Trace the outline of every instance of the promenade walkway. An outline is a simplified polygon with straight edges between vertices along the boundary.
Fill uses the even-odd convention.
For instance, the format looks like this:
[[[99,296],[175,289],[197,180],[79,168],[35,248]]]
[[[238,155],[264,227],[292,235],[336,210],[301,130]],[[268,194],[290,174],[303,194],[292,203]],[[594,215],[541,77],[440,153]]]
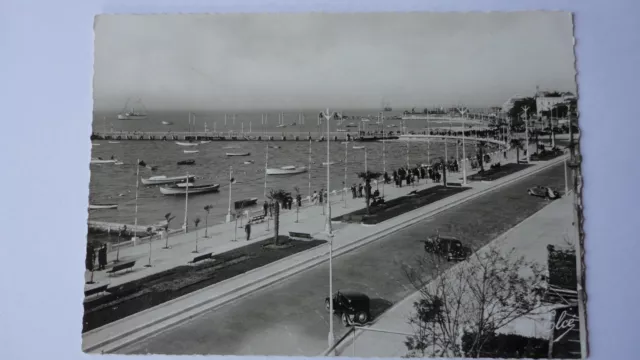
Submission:
[[[492,242],[506,251],[516,248],[516,255],[523,256],[529,261],[534,261],[546,267],[547,263],[547,245],[567,246],[567,242],[572,226],[572,208],[573,194],[555,201]],[[401,357],[407,355],[407,350],[404,342],[407,334],[413,333],[413,329],[408,320],[414,311],[413,303],[420,299],[420,293],[417,292],[397,303],[385,313],[373,324],[368,328],[387,331],[360,330],[356,331],[355,340],[351,335],[336,348],[336,356],[344,356],[365,358],[370,357]],[[539,315],[535,321],[530,318],[518,319],[499,331],[503,333],[513,333],[525,336],[545,338],[547,331],[548,321],[544,315]]]
[[[152,238],[150,250],[148,238],[141,238],[132,246],[113,246],[121,250],[112,249],[107,256],[108,269],[93,272],[93,284],[87,284],[84,289],[89,289],[109,283],[112,287],[179,266],[185,265],[199,254],[204,254],[209,252],[220,253],[232,250],[247,244],[244,228],[246,218],[235,222],[211,225],[205,230],[204,221],[196,232],[192,226],[187,233],[178,231],[169,235],[169,249],[165,249],[165,240],[156,235]],[[280,234],[286,235],[289,231],[302,232],[315,235],[324,231],[325,221],[324,213],[326,206],[314,205],[306,197],[298,213],[295,204],[292,210],[280,210]],[[346,207],[342,190],[335,191],[331,197],[331,216],[334,217],[365,208],[365,198],[352,199],[351,191],[347,189]],[[381,182],[377,186],[381,194],[384,193],[386,201],[403,196],[414,190],[421,190],[440,184],[422,180],[418,184],[397,188],[391,184],[385,185],[383,191]],[[264,240],[273,235],[273,218],[268,221],[252,225],[251,242]],[[107,273],[116,257],[120,262],[137,261],[131,271],[122,271],[111,276]],[[516,162],[515,150],[509,150],[505,159],[502,152],[491,154],[492,162],[486,165],[487,169],[494,162]],[[462,183],[462,171],[447,174],[447,181]],[[85,283],[91,279],[91,272],[85,271]],[[467,167],[467,177],[478,171]],[[193,253],[196,247],[196,235],[198,239],[198,253]],[[147,267],[151,251],[151,267]],[[469,182],[468,186],[475,187],[477,183]],[[262,210],[260,205],[256,210]],[[377,184],[373,184],[374,190]],[[209,236],[204,238],[205,233]]]
[[[112,250],[107,254],[108,265],[106,270],[95,271],[93,275],[94,284],[85,285],[86,290],[109,283],[111,287],[139,279],[178,266],[186,265],[198,254],[193,252],[196,246],[196,234],[198,238],[198,251],[201,255],[209,252],[220,253],[241,247],[247,244],[244,226],[247,218],[235,222],[211,225],[206,230],[207,238],[204,237],[205,233],[204,219],[196,233],[192,226],[187,233],[179,232],[168,235],[170,249],[164,249],[166,241],[158,236],[153,237],[150,250],[148,238],[142,238],[133,246],[119,246],[120,250]],[[294,205],[292,210],[281,210],[280,219],[280,234],[286,235],[290,231],[307,233],[314,235],[324,232],[325,225],[324,206],[310,204],[309,199],[304,199],[302,207],[298,211]],[[351,190],[347,190],[346,207],[342,193],[339,189],[331,198],[332,218],[365,208],[365,198],[352,199]],[[414,190],[422,190],[442,183],[421,180],[418,184],[396,188],[393,184],[384,185],[384,196],[387,201],[405,195]],[[251,242],[265,240],[273,235],[273,218],[268,221],[252,225]],[[122,271],[111,276],[107,273],[116,257],[120,262],[137,261],[131,271]],[[515,162],[515,150],[509,150],[505,159],[501,153],[492,154],[492,162]],[[447,173],[448,181],[462,183],[462,171],[455,173]],[[85,282],[91,280],[91,272],[85,271]],[[469,182],[468,186],[472,187],[485,186],[479,183]],[[472,175],[477,171],[468,168],[467,175]],[[381,181],[377,187],[382,195],[383,191]],[[149,252],[151,252],[151,267],[146,267],[149,263]],[[373,183],[374,191],[377,186]],[[491,165],[486,163],[487,168]]]

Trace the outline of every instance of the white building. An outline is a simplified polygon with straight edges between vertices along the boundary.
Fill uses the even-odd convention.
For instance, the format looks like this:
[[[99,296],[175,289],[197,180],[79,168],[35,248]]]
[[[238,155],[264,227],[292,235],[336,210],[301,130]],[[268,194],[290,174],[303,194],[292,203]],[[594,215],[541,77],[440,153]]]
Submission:
[[[564,103],[571,99],[575,99],[575,95],[569,92],[556,93],[557,96],[547,96],[553,94],[549,92],[545,92],[539,91],[536,94],[536,100],[537,116],[540,117],[542,112],[550,111],[555,105],[560,103]]]

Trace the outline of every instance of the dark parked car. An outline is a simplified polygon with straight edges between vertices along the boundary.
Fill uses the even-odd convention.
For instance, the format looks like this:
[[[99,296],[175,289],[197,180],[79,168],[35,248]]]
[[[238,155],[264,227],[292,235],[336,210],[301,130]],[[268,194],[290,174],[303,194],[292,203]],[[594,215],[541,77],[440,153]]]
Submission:
[[[549,187],[540,186],[536,186],[528,189],[528,194],[532,196],[542,197],[551,200],[560,198],[561,196],[559,192]]]
[[[459,239],[452,237],[439,235],[428,239],[424,242],[425,251],[447,257],[447,261],[459,261],[468,259],[472,253],[471,249],[468,247],[463,245]]]
[[[370,308],[370,300],[368,296],[362,293],[354,291],[338,291],[333,296],[333,306],[334,314],[340,316],[343,325],[349,326],[355,323],[362,325],[366,324],[371,319]],[[328,296],[325,300],[325,306],[328,312],[331,309]]]

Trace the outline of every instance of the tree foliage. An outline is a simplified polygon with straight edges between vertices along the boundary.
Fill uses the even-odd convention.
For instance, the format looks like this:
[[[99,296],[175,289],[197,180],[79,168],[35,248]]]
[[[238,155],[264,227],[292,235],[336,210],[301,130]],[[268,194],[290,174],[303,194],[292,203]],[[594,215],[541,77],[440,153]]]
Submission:
[[[497,245],[491,245],[474,255],[467,261],[447,269],[446,262],[439,256],[428,254],[421,258],[415,266],[406,269],[406,273],[412,283],[420,292],[420,299],[414,303],[414,313],[409,320],[414,329],[414,335],[407,337],[405,343],[412,356],[421,357],[431,356],[440,357],[478,357],[497,330],[506,326],[516,319],[534,313],[541,305],[537,289],[542,281],[542,271],[538,264],[531,262],[515,255],[515,249],[506,252]],[[462,336],[465,332],[473,337],[467,340],[463,350]]]
[[[271,202],[271,206],[273,206],[274,222],[274,245],[279,245],[278,238],[279,240],[279,226],[280,204],[282,203],[290,197],[291,193],[281,189],[275,190],[271,189],[267,197]]]
[[[513,119],[512,126],[515,127],[523,126],[524,122],[521,116],[522,116],[524,111],[524,107],[528,107],[527,113],[530,118],[537,113],[537,107],[535,98],[531,97],[526,97],[515,101],[513,107],[509,110],[508,114],[511,119]]]

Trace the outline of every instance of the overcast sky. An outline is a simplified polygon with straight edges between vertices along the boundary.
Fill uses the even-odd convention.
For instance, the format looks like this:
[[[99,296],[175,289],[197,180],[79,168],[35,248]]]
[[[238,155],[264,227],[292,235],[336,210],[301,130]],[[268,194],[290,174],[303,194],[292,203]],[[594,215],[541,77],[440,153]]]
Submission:
[[[572,21],[570,13],[550,12],[523,12],[519,13],[409,13],[329,14],[325,13],[291,14],[103,15],[96,17],[94,97],[96,110],[121,110],[128,98],[141,98],[148,110],[209,110],[314,109],[320,108],[351,109],[379,108],[384,98],[397,108],[462,103],[472,106],[500,105],[515,94],[532,95],[536,87],[576,92]]]

